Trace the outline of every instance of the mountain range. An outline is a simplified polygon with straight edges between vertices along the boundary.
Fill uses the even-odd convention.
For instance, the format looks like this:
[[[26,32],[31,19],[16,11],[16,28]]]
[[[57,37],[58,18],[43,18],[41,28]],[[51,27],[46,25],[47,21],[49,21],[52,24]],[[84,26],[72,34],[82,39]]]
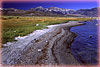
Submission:
[[[37,6],[39,7],[32,8],[28,10],[24,10],[12,8],[4,8],[1,10],[3,14],[3,15],[12,16],[59,16],[72,17],[97,17],[98,15],[98,10],[99,8],[98,7],[89,9],[80,9],[78,10],[68,9],[56,7],[53,7],[45,8],[41,6]]]

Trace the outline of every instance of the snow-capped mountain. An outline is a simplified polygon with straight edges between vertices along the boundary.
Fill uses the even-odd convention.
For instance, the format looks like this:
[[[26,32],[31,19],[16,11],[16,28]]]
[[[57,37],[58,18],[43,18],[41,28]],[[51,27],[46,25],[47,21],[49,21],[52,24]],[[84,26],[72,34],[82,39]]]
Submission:
[[[85,16],[92,17],[97,17],[99,13],[98,10],[99,9],[100,9],[100,8],[95,8],[87,9],[80,9],[78,10],[68,9],[56,7],[53,7],[45,8],[41,6],[37,6],[39,7],[28,9],[30,10],[24,10],[12,8],[4,8],[1,10],[0,11],[2,11],[3,15],[14,16],[64,16],[71,17],[69,16],[74,17],[87,17]]]
[[[67,9],[55,7],[44,8],[41,6],[38,7],[30,9],[32,10],[35,11],[33,10],[37,11],[50,12],[62,14],[71,14],[75,12],[75,10],[69,9]]]

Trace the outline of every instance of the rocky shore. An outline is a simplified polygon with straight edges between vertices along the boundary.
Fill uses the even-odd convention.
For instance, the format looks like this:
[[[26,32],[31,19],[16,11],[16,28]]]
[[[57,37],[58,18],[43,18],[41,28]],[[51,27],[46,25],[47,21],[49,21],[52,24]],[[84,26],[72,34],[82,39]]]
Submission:
[[[39,30],[35,31],[32,33],[26,36],[18,38],[17,36],[16,40],[18,41],[14,42],[10,42],[6,44],[3,45],[2,52],[2,64],[7,65],[80,65],[80,63],[76,60],[72,54],[70,49],[71,47],[71,45],[77,35],[69,30],[71,29],[69,28],[76,26],[82,25],[84,24],[77,21],[71,21],[67,23],[54,25],[48,26],[48,29]]]

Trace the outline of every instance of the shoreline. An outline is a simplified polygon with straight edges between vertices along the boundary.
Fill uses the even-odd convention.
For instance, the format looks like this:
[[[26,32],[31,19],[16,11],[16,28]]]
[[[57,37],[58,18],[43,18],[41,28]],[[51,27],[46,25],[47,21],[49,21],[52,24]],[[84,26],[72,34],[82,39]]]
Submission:
[[[84,23],[80,23],[77,21],[70,21],[70,22],[62,24],[52,25],[48,26],[48,29],[38,30],[28,35],[18,39],[18,37],[16,42],[10,42],[6,44],[4,44],[4,46],[2,54],[2,63],[6,65],[15,65],[19,64],[24,65],[30,64],[31,65],[44,64],[48,65],[49,64],[56,65],[54,64],[59,65],[71,64],[74,65],[72,64],[80,65],[74,57],[68,52],[71,52],[70,48],[72,43],[74,40],[76,36],[75,33],[71,32],[70,29],[72,27],[77,26],[84,25]],[[25,56],[28,55],[28,52],[31,54],[29,54],[30,59]],[[34,54],[35,52],[37,55],[36,57]],[[65,55],[62,57],[61,57],[64,53]],[[33,55],[32,58],[30,55]],[[27,59],[23,59],[23,57],[25,58]],[[65,57],[69,56],[68,57],[68,58]],[[34,60],[34,61],[32,60],[33,58]],[[31,49],[31,52],[28,51],[30,51]],[[60,53],[62,54],[57,54]],[[24,56],[23,54],[24,52]],[[7,52],[8,51],[10,52]],[[48,57],[50,58],[47,58]],[[45,60],[46,59],[48,60]],[[27,61],[28,60],[30,61]],[[70,62],[67,62],[68,61]]]

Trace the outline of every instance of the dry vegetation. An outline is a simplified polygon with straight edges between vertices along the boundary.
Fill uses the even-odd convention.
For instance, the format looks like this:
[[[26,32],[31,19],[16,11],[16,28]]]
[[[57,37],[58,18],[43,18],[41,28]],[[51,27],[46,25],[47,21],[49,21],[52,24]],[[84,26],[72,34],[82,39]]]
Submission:
[[[24,36],[36,30],[45,28],[47,25],[50,25],[64,23],[70,21],[84,21],[91,20],[91,18],[73,18],[69,17],[71,18],[63,17],[28,17],[14,16],[3,16],[2,19],[3,19],[2,22],[3,28],[2,26],[3,39],[3,43],[5,43],[9,42],[14,41],[14,37],[20,36]],[[39,24],[39,26],[36,26],[36,24]]]

